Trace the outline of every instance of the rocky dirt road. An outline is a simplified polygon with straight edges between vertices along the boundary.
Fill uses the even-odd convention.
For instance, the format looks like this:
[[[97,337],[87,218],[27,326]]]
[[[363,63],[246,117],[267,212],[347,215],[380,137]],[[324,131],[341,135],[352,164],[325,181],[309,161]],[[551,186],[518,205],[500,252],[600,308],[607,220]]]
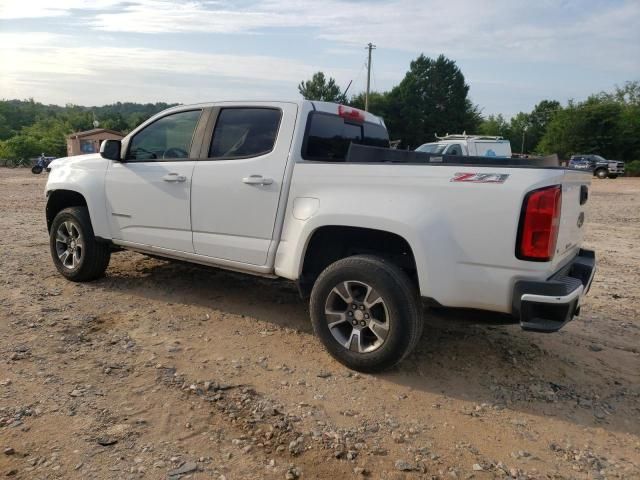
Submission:
[[[42,192],[46,178],[21,170],[0,170],[0,477],[27,479],[187,479],[246,479],[441,478],[445,479],[532,478],[640,478],[640,179],[593,181],[587,245],[597,250],[600,270],[580,316],[558,334],[545,335],[523,332],[517,325],[503,325],[486,316],[467,312],[428,312],[424,336],[416,352],[398,368],[381,375],[357,375],[333,361],[312,335],[306,308],[291,285],[154,259],[132,253],[114,254],[105,278],[89,284],[71,284],[57,274],[49,258]]]

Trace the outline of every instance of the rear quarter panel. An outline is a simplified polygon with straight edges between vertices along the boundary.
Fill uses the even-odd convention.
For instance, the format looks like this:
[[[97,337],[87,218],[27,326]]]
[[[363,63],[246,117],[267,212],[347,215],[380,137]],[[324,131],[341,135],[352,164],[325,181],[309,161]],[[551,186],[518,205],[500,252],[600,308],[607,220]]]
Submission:
[[[405,238],[411,247],[417,264],[421,295],[435,299],[445,306],[477,308],[506,312],[511,311],[511,294],[513,283],[520,278],[547,278],[558,262],[535,263],[518,260],[515,256],[515,245],[523,198],[528,191],[545,186],[563,183],[565,170],[492,167],[469,167],[421,165],[340,164],[299,162],[294,169],[282,236],[275,263],[276,274],[295,280],[300,274],[306,246],[314,231],[324,225],[360,226],[393,232]],[[459,183],[451,181],[455,174],[464,172],[489,173],[503,173],[509,175],[503,183]],[[294,217],[293,208],[296,199],[313,199],[314,211],[302,219]],[[571,253],[569,248],[558,261],[563,262]]]

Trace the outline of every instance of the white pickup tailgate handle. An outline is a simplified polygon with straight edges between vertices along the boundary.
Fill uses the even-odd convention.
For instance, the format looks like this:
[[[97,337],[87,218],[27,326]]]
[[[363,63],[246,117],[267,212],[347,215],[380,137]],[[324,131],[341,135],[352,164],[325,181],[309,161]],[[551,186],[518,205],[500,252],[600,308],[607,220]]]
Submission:
[[[261,175],[252,175],[248,177],[245,177],[242,179],[243,183],[250,185],[269,185],[273,183],[273,179],[269,178],[265,178]]]
[[[186,180],[186,176],[182,175],[177,174],[179,173],[172,172],[162,177],[162,180],[166,182],[185,182]]]

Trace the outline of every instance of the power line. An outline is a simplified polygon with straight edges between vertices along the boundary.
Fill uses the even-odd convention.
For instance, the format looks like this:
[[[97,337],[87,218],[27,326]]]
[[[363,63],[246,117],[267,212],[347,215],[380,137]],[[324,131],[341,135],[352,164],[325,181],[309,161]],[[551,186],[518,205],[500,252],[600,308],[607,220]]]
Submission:
[[[357,75],[353,81],[353,85],[354,83],[357,89],[358,83],[358,81],[363,71],[366,66],[366,62],[363,62],[361,67]]]
[[[378,91],[377,87],[377,83],[375,71],[372,64],[372,66],[371,71],[373,83],[373,90],[374,92]]]

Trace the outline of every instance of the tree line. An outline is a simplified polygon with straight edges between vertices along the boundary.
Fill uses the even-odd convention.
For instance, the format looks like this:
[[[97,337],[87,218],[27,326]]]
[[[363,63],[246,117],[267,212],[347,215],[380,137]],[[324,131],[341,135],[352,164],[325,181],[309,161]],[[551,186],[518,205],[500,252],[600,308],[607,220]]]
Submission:
[[[101,127],[126,133],[153,115],[175,104],[159,103],[142,104],[125,102],[97,107],[86,107],[74,105],[59,106],[43,104],[30,100],[0,100],[0,159],[29,159],[44,153],[48,156],[66,156],[66,136],[70,133],[92,129],[96,120]]]
[[[583,101],[570,101],[565,105],[551,99],[542,100],[529,112],[521,112],[507,120],[501,114],[483,116],[480,107],[472,103],[469,97],[469,86],[456,62],[442,55],[432,58],[421,55],[410,63],[409,68],[401,82],[388,91],[369,93],[369,111],[384,118],[392,139],[400,140],[402,148],[415,148],[423,143],[434,141],[436,134],[459,133],[497,135],[510,139],[513,152],[540,154],[556,153],[563,159],[577,153],[592,153],[628,162],[627,171],[640,170],[640,81],[629,82],[611,92],[596,93]],[[43,153],[53,156],[66,156],[66,134],[91,129],[97,119],[100,126],[126,133],[156,113],[173,105],[165,103],[118,103],[97,107],[45,105],[31,100],[0,100],[0,159],[18,159],[31,158]],[[318,71],[311,79],[299,83],[298,89],[303,98],[343,103],[363,109],[365,101],[365,93],[358,93],[348,98],[333,79]]]
[[[501,136],[510,140],[514,152],[544,155],[557,153],[560,158],[567,159],[573,154],[598,154],[608,158],[626,161],[628,172],[640,174],[640,81],[632,81],[609,92],[596,93],[580,103],[572,100],[564,106],[558,101],[547,99],[541,101],[529,112],[520,112],[507,121],[501,114],[483,116],[479,107],[468,98],[469,88],[461,71],[453,61],[441,55],[435,59],[421,55],[412,62],[403,80],[389,91],[369,93],[369,108],[371,112],[384,118],[392,139],[400,140],[402,148],[415,148],[423,143],[434,141],[436,134],[463,133]],[[348,99],[331,77],[327,78],[323,72],[318,72],[309,80],[301,82],[298,87],[300,94],[307,99],[342,102],[358,108],[364,108],[364,93],[358,93]]]

